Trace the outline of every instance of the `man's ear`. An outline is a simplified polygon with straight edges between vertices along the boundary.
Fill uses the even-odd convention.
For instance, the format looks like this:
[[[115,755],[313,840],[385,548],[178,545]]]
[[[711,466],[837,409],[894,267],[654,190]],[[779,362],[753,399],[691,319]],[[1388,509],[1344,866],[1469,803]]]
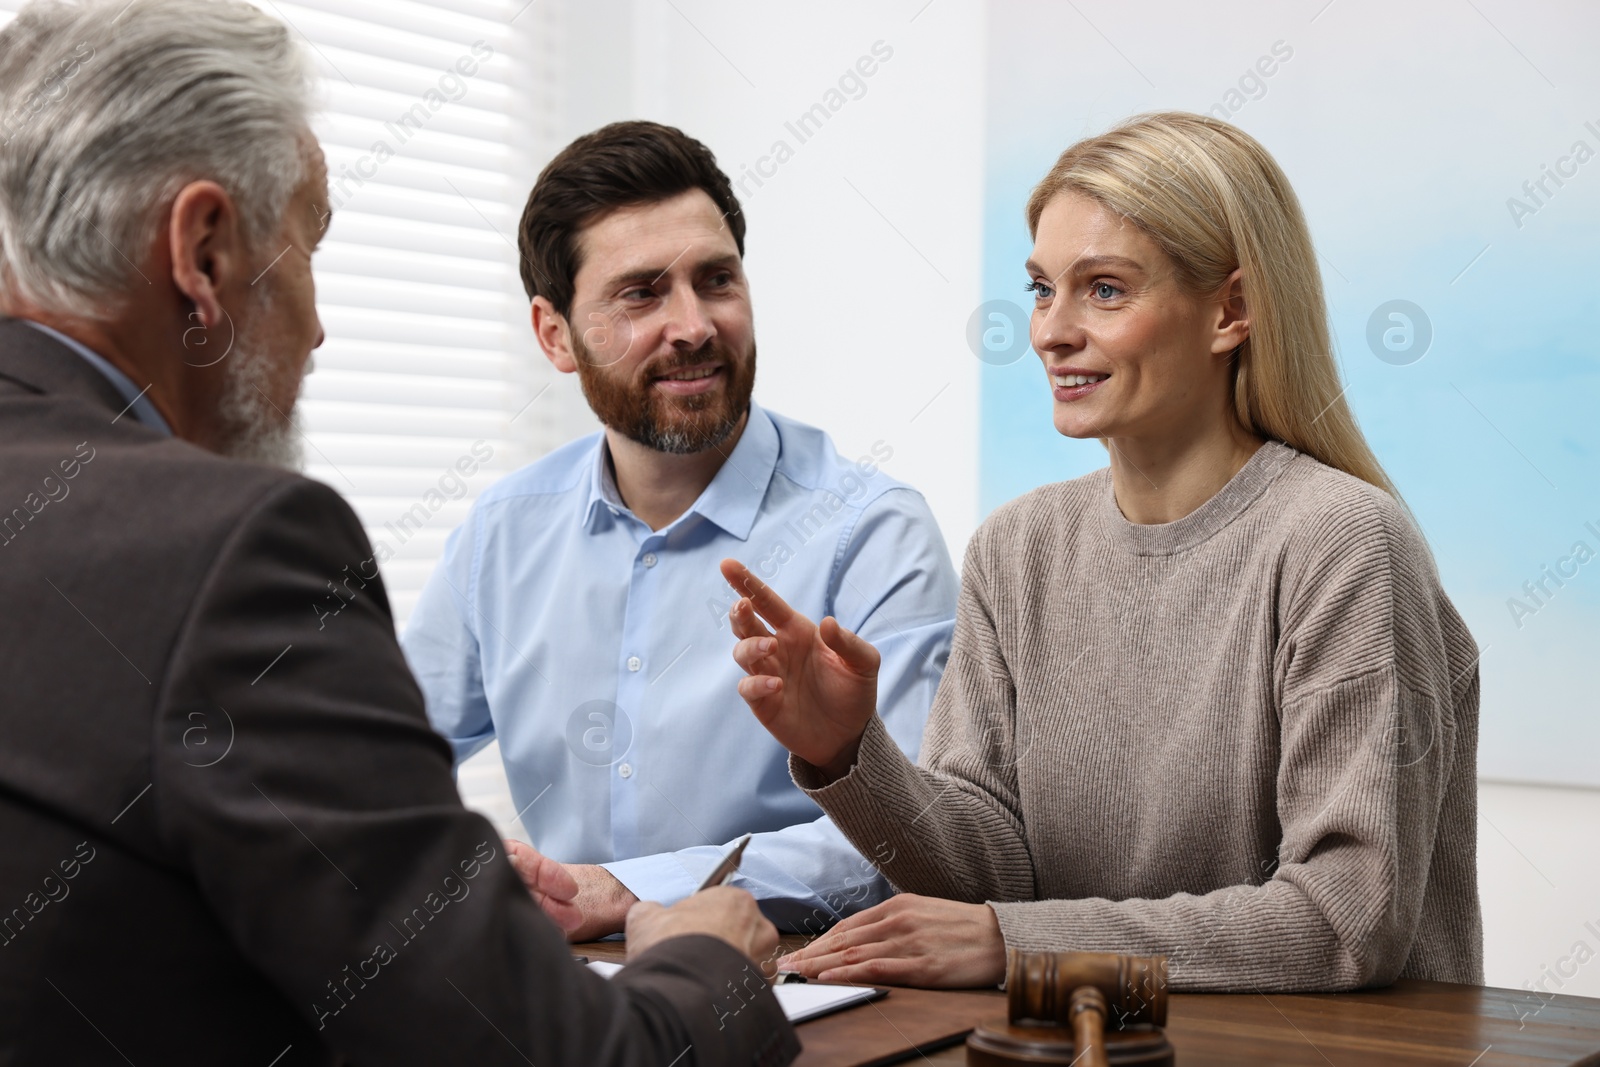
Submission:
[[[168,233],[174,283],[194,305],[201,326],[209,329],[222,323],[225,317],[221,292],[237,283],[248,262],[235,204],[229,193],[214,181],[203,180],[190,183],[178,193],[171,210]]]
[[[567,321],[544,296],[535,296],[532,301],[531,316],[532,327],[541,349],[555,369],[564,374],[575,373],[577,364],[575,354],[572,350],[570,328]]]
[[[1233,352],[1250,337],[1250,321],[1242,284],[1242,271],[1236,268],[1218,291],[1217,298],[1218,302],[1216,329],[1211,348],[1212,353],[1218,355]]]

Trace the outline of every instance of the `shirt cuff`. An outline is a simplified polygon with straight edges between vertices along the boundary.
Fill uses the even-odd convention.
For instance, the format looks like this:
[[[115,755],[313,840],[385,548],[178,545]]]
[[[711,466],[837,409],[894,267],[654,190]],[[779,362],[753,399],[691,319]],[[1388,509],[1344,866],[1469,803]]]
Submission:
[[[700,881],[686,869],[682,860],[674,853],[663,853],[600,864],[641,901],[652,901],[670,906],[692,895],[698,887]]]

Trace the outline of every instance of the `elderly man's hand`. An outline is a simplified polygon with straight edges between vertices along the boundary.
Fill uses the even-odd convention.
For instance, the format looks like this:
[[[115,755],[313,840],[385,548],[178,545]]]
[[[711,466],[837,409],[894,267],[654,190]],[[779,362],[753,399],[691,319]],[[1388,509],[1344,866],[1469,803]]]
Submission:
[[[744,890],[722,886],[698,892],[670,907],[651,902],[640,903],[629,911],[626,922],[628,955],[630,959],[654,945],[673,937],[701,934],[720,938],[754,961],[769,960],[779,941],[776,929],[761,913],[753,897]]]

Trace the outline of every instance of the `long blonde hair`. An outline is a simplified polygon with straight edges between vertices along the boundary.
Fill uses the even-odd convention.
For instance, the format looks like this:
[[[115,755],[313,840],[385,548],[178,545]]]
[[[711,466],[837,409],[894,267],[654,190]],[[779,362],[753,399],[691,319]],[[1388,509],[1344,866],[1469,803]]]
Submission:
[[[1069,146],[1031,194],[1026,211],[1031,235],[1046,204],[1064,191],[1080,193],[1130,220],[1157,243],[1175,264],[1179,284],[1193,295],[1215,294],[1235,269],[1239,270],[1251,331],[1235,357],[1234,410],[1245,429],[1281,442],[1400,498],[1361,432],[1346,401],[1333,353],[1320,272],[1303,212],[1286,176],[1261,144],[1233,124],[1185,111],[1136,115],[1104,133]]]

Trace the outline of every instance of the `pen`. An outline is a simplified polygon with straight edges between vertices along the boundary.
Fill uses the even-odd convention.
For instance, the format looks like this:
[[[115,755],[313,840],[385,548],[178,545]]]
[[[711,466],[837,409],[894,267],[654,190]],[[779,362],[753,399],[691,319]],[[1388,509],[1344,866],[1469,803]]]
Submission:
[[[701,891],[724,884],[737,872],[745,849],[753,835],[746,834],[733,848],[707,877],[697,890]]]

